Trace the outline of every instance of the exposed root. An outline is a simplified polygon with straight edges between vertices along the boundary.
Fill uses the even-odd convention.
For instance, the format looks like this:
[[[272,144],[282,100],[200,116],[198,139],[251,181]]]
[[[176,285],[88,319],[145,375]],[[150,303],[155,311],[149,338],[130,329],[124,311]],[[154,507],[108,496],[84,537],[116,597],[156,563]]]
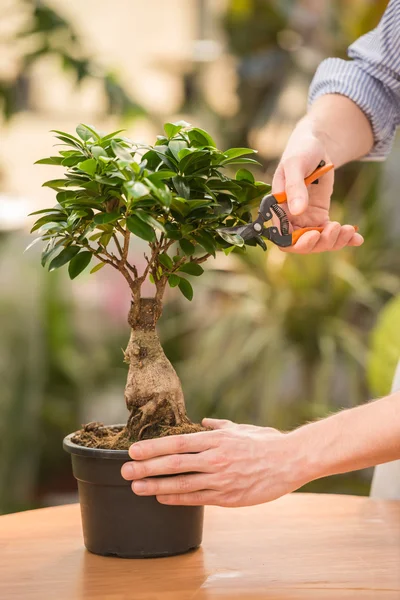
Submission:
[[[184,398],[180,382],[176,372],[164,353],[155,330],[155,324],[159,316],[159,306],[152,299],[141,299],[140,305],[134,303],[129,316],[129,322],[132,328],[130,339],[123,358],[129,365],[129,369],[125,391],[126,406],[130,413],[126,427],[105,427],[98,423],[90,423],[74,436],[73,442],[89,447],[115,449],[126,449],[136,441],[164,436],[198,432],[205,430],[202,426],[191,422],[186,413]]]
[[[154,425],[155,423],[155,421],[153,421],[153,422],[145,424],[140,430],[138,436],[139,441],[141,438],[142,440],[142,436],[143,432],[144,431],[148,428]]]

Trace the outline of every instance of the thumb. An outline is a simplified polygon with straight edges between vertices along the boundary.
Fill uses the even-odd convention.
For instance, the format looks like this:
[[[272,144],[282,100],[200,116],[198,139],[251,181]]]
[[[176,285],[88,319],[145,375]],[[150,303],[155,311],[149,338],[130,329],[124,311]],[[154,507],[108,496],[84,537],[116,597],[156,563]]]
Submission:
[[[305,184],[304,179],[307,174],[305,173],[300,161],[297,159],[289,160],[284,165],[285,185],[285,189],[287,196],[287,201],[289,210],[292,215],[300,215],[307,209],[309,197],[307,188]]]
[[[235,425],[232,421],[220,419],[204,418],[202,421],[202,425],[205,427],[209,427],[214,430],[219,429],[231,428]]]

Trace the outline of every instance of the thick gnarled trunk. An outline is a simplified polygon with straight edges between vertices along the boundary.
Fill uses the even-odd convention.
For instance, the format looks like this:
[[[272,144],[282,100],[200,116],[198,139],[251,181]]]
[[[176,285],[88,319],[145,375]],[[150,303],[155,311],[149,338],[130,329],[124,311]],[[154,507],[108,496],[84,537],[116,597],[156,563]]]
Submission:
[[[89,423],[72,439],[75,443],[86,446],[113,449],[128,449],[131,443],[142,439],[160,437],[168,435],[198,432],[204,430],[202,426],[192,423],[187,416],[182,388],[178,377],[172,365],[165,355],[160,343],[155,327],[161,312],[160,304],[154,299],[139,299],[140,304],[132,304],[128,319],[131,329],[131,334],[125,354],[125,361],[129,364],[129,368],[125,392],[125,399],[129,414],[127,425],[122,430],[116,426],[105,427],[100,423]]]
[[[128,432],[131,439],[161,435],[172,427],[179,427],[190,422],[186,414],[183,392],[179,379],[170,362],[165,355],[156,332],[155,327],[158,316],[156,302],[152,299],[141,299],[140,312],[132,308],[128,319],[132,328],[129,342],[125,354],[125,360],[129,365],[129,369],[125,391],[125,401],[130,414],[127,425]]]

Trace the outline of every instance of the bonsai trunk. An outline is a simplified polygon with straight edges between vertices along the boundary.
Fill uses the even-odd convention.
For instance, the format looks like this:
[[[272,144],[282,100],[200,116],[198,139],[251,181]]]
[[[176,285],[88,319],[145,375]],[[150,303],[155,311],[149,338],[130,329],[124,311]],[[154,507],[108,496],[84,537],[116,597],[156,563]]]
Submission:
[[[161,302],[156,299],[138,299],[132,305],[128,318],[131,329],[130,339],[125,354],[125,360],[129,365],[128,377],[125,392],[125,399],[129,414],[127,425],[123,428],[116,426],[104,427],[102,423],[92,422],[84,426],[71,440],[76,444],[94,448],[125,449],[138,440],[176,434],[191,433],[205,430],[202,426],[191,422],[186,413],[184,398],[179,378],[163,351],[155,328],[157,321],[161,314]]]
[[[129,365],[129,369],[125,391],[125,401],[130,414],[127,425],[127,434],[132,441],[146,437],[156,437],[170,433],[172,428],[194,429],[187,416],[182,389],[179,379],[170,362],[165,355],[160,343],[155,327],[161,311],[156,299],[140,299],[140,306],[133,304],[129,314],[128,321],[131,327],[131,335],[125,354],[125,360]]]

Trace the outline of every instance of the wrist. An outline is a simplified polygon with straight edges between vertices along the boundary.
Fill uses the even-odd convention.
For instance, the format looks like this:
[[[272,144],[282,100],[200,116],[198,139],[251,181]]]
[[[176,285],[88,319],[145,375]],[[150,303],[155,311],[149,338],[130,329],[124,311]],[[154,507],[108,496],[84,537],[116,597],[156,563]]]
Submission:
[[[324,476],[322,464],[313,442],[313,433],[311,429],[311,424],[304,425],[286,434],[287,436],[287,443],[290,454],[293,458],[293,464],[298,482],[298,488],[314,480]]]

